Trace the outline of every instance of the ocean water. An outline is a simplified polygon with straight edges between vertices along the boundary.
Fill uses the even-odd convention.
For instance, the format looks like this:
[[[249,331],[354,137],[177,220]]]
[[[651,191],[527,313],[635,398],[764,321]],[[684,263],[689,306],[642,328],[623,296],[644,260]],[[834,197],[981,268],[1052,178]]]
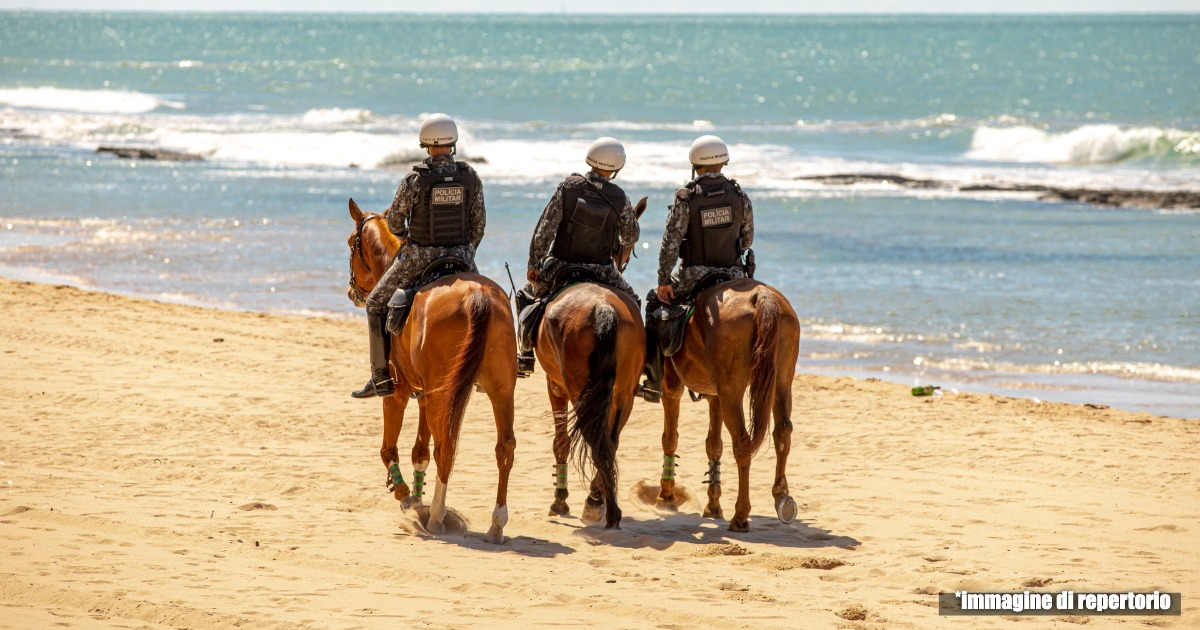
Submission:
[[[1080,188],[1200,191],[1200,15],[1037,17],[742,17],[302,15],[0,12],[0,274],[224,308],[358,318],[346,295],[349,196],[369,210],[386,209],[408,162],[420,154],[414,137],[422,115],[443,110],[460,122],[460,156],[472,159],[485,184],[489,226],[477,261],[482,271],[507,287],[506,262],[520,279],[533,225],[558,181],[578,169],[589,141],[610,134],[625,142],[629,161],[617,180],[633,198],[649,197],[641,244],[626,277],[642,293],[654,284],[658,245],[671,192],[688,179],[687,148],[696,136],[714,132],[731,144],[730,172],[755,200],[758,277],[784,291],[803,320],[800,369],[1119,407],[1200,418],[1200,211],[1110,208],[1038,201],[1035,193],[962,192],[954,187],[915,189],[882,183],[835,186],[797,177],[845,173],[886,174],[964,184],[1033,184]],[[200,154],[200,162],[125,160],[94,152],[99,145],[154,147]]]

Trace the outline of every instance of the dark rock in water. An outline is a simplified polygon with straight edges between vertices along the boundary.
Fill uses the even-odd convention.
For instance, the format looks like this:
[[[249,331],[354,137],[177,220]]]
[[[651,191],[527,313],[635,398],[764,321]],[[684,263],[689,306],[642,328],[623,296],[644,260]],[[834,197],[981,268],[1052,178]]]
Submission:
[[[1186,191],[1117,190],[1062,189],[1053,188],[1047,193],[1038,198],[1044,201],[1070,201],[1102,206],[1162,209],[1200,209],[1200,192]]]
[[[1085,203],[1098,206],[1161,209],[1200,209],[1200,191],[1108,190],[1080,189],[1069,189],[1033,184],[972,184],[962,185],[952,182],[924,179],[914,179],[892,174],[859,173],[845,173],[832,175],[800,176],[795,179],[813,181],[830,185],[851,185],[861,183],[890,183],[904,188],[923,189],[941,188],[963,192],[1030,192],[1043,193],[1037,198],[1041,201]]]
[[[939,180],[914,179],[892,174],[874,174],[870,173],[852,174],[840,174],[796,177],[800,180],[809,180],[831,185],[850,185],[862,183],[888,183],[907,188],[921,189],[944,188],[951,186]]]
[[[1043,185],[1021,184],[974,184],[957,187],[958,190],[964,192],[987,192],[991,191],[998,192],[1046,192],[1052,190],[1051,188]]]
[[[101,146],[96,149],[96,153],[110,153],[115,155],[119,158],[134,159],[142,159],[168,161],[200,161],[204,159],[201,155],[153,148],[131,147]]]

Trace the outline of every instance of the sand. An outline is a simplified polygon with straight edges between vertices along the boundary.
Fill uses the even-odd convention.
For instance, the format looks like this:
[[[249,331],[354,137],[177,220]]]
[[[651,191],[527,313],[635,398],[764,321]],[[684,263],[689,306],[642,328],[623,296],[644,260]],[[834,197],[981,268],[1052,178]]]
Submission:
[[[472,399],[447,502],[467,520],[465,531],[431,539],[413,533],[400,506],[384,489],[385,469],[379,460],[380,404],[347,396],[368,375],[364,323],[212,310],[0,279],[0,628],[402,628],[406,627],[847,628],[1200,627],[1200,521],[1200,424],[1124,411],[966,393],[915,399],[904,385],[802,374],[794,381],[795,431],[788,476],[801,513],[789,526],[776,520],[769,495],[775,452],[764,447],[752,466],[752,531],[733,535],[722,521],[703,520],[694,501],[675,514],[662,514],[637,499],[637,483],[658,484],[662,408],[638,401],[619,449],[624,518],[620,532],[580,525],[584,481],[571,470],[571,517],[547,517],[552,497],[551,421],[541,374],[518,383],[516,453],[505,545],[485,544],[496,480],[491,409],[480,395]],[[1172,591],[1184,593],[1182,617],[938,617],[936,592],[962,590]],[[688,492],[703,495],[705,403],[684,403],[677,476]],[[416,428],[412,408],[399,445],[406,455]],[[726,483],[725,510],[731,514],[734,488]]]

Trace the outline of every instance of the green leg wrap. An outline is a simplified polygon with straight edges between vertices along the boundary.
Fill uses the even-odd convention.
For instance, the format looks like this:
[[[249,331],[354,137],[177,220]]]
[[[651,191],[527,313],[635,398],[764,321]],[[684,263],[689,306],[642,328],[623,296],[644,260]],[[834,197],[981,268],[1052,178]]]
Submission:
[[[556,464],[555,469],[555,489],[567,489],[567,464],[563,463],[564,464]]]
[[[397,487],[404,484],[404,479],[397,463],[393,462],[388,469],[388,475],[386,483],[388,491],[394,492]]]
[[[667,481],[674,481],[674,474],[675,470],[674,465],[676,456],[670,455],[664,455],[662,480]]]
[[[423,495],[424,480],[426,471],[414,470],[413,474],[414,480],[412,494],[413,498],[421,498]]]

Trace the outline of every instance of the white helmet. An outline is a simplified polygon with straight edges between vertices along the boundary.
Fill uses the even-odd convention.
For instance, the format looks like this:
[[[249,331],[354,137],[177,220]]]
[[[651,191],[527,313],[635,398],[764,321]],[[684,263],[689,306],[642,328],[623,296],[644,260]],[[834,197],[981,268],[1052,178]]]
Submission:
[[[698,138],[694,141],[689,152],[689,159],[694,166],[721,165],[729,163],[728,147],[720,138],[714,135],[706,135]]]
[[[420,146],[424,147],[431,146],[452,146],[458,141],[458,131],[454,120],[447,115],[440,113],[435,113],[424,119],[420,126],[419,134]]]
[[[612,137],[601,137],[591,144],[587,152],[586,163],[591,166],[598,169],[615,172],[620,170],[625,165],[625,151],[622,143]]]

